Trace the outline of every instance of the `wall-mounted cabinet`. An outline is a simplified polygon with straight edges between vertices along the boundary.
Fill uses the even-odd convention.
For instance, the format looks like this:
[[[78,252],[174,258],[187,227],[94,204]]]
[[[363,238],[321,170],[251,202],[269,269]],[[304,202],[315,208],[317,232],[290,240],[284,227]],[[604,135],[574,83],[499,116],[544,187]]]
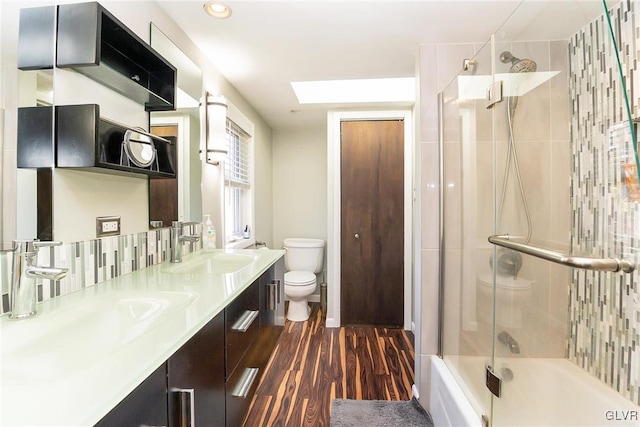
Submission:
[[[60,68],[71,68],[133,100],[143,105],[147,111],[166,111],[175,109],[176,89],[176,68],[98,3],[85,3],[58,5],[57,10],[50,6],[22,9],[20,13],[20,26],[18,42],[18,68],[22,70],[35,70],[52,68],[55,50],[55,65]],[[57,31],[55,31],[57,11]]]
[[[54,166],[60,168],[94,169],[142,174],[152,177],[169,178],[176,177],[176,150],[175,141],[153,135],[142,130],[128,127],[101,117],[99,106],[95,104],[83,104],[48,107],[27,107],[19,109],[18,122],[17,162],[19,168],[49,168]]]
[[[60,68],[71,68],[135,101],[144,105],[147,111],[175,110],[176,76],[177,69],[99,4],[95,2],[86,3],[59,5],[57,13],[56,66]],[[51,40],[50,25],[41,25],[38,20],[55,19],[52,14],[32,12],[21,15],[21,29],[19,41],[19,50],[33,53],[22,64],[22,69],[35,69],[38,63],[51,57],[52,52],[47,52],[44,41]]]
[[[40,70],[53,68],[55,53],[55,6],[41,6],[43,7],[24,8],[20,9],[19,24],[18,49],[17,65],[20,70]]]

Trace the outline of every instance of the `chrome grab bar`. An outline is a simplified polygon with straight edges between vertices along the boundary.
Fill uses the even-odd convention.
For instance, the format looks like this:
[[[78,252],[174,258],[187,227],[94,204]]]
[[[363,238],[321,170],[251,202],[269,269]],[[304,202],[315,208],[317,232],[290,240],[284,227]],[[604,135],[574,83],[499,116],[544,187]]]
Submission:
[[[621,272],[630,273],[634,271],[635,265],[628,261],[615,258],[593,258],[576,256],[513,241],[514,236],[506,235],[493,235],[488,238],[490,243],[543,259],[566,266],[589,270],[602,271]]]

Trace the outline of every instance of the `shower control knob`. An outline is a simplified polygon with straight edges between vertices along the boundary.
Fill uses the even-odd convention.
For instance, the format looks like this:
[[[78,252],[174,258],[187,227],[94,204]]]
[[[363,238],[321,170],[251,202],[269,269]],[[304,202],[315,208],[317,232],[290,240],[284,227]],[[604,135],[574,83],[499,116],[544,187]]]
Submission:
[[[360,237],[358,233],[356,233],[355,235],[354,233],[354,238],[356,239],[360,239],[358,238]]]

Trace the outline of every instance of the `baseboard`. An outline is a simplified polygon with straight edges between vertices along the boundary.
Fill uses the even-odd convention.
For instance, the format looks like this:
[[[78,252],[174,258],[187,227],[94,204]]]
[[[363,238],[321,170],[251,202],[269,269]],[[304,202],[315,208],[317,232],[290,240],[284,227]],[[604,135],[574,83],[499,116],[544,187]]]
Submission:
[[[418,399],[420,398],[417,386],[415,385],[417,384],[413,384],[412,387],[412,394],[414,398]]]
[[[337,322],[335,318],[331,317],[332,318],[327,317],[325,322],[325,326],[328,328],[337,328],[341,326],[339,322]]]

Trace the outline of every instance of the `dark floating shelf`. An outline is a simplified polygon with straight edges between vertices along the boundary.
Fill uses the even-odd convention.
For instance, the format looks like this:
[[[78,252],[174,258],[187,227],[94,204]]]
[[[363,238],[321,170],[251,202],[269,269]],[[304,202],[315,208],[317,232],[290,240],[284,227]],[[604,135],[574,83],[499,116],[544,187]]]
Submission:
[[[175,142],[101,118],[99,106],[95,104],[81,104],[50,107],[26,107],[18,109],[18,129],[17,156],[19,168],[70,168],[104,173],[129,174],[140,174],[155,178],[174,178],[176,174],[176,149]],[[152,141],[151,150],[155,151],[154,160],[147,166],[141,167],[132,162],[124,144],[128,130],[145,135],[147,141]]]

